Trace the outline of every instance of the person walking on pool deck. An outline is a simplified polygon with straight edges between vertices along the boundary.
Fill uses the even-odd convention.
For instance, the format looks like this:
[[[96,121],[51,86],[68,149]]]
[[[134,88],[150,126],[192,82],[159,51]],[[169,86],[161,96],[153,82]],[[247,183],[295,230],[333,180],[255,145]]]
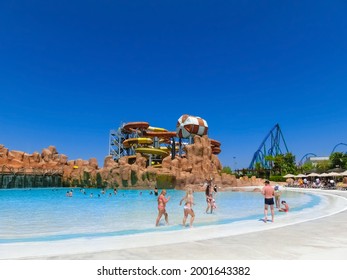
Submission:
[[[170,199],[170,197],[167,198],[165,197],[166,193],[166,189],[162,190],[158,198],[158,215],[156,221],[156,226],[160,225],[159,224],[160,218],[161,220],[162,215],[164,215],[166,223],[166,224],[170,223],[168,221],[168,215],[166,211],[166,204]]]
[[[265,185],[262,190],[262,194],[264,195],[264,222],[267,222],[268,206],[270,206],[271,214],[272,218],[272,222],[274,222],[274,189],[270,184],[268,180],[266,180],[265,183]]]
[[[179,204],[182,205],[183,200],[185,202],[184,207],[184,211],[183,226],[185,227],[188,215],[191,215],[190,222],[190,226],[191,228],[195,217],[195,212],[194,214],[193,208],[194,202],[193,193],[191,189],[188,189],[185,196],[182,198]]]

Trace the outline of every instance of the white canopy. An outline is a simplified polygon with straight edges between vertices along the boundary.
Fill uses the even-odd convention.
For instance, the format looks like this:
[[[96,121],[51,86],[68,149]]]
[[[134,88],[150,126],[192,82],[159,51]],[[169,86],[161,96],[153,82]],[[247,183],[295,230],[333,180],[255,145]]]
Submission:
[[[327,174],[330,176],[336,177],[339,176],[345,176],[341,174],[343,173],[331,172]]]
[[[282,177],[287,178],[293,178],[296,176],[292,174],[286,174],[286,175]]]
[[[294,178],[303,178],[308,176],[303,174],[299,174],[294,176],[296,177]]]

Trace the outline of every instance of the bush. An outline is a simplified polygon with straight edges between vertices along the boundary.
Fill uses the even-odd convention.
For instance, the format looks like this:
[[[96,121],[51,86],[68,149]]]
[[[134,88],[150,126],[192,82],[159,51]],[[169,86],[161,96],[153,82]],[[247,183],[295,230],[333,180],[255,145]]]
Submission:
[[[232,174],[232,171],[230,167],[229,166],[225,166],[225,168],[224,166],[221,172],[221,173]]]
[[[174,175],[164,174],[157,174],[156,179],[157,184],[157,188],[162,189],[167,189],[174,188],[176,180],[176,178]]]
[[[284,176],[276,175],[272,175],[274,176],[270,176],[269,180],[271,181],[278,182],[286,182],[286,178],[282,177]]]
[[[145,181],[145,179],[150,180],[148,181],[152,181],[156,180],[156,173],[150,172],[146,171],[148,172],[144,172],[142,175],[142,180]]]
[[[128,181],[127,180],[123,180],[122,178],[122,186],[124,187],[128,187]]]
[[[96,181],[97,187],[101,187],[103,182],[102,183],[102,178],[100,173],[97,173],[96,177]]]
[[[138,179],[137,175],[135,171],[131,170],[131,185],[134,186],[135,186],[138,180]]]

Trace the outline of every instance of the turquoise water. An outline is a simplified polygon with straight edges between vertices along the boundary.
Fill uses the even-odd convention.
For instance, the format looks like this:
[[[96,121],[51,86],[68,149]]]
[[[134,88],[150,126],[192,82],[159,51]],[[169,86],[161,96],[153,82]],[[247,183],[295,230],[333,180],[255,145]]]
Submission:
[[[167,205],[170,225],[166,226],[163,219],[158,227],[154,227],[157,214],[157,197],[146,190],[119,190],[116,196],[110,189],[103,195],[100,189],[87,189],[85,194],[79,189],[73,189],[73,197],[67,197],[66,193],[68,189],[35,188],[31,189],[20,189],[0,190],[0,243],[43,241],[63,240],[77,238],[88,238],[127,235],[149,232],[182,230],[183,207],[178,204],[183,195],[184,191],[168,190],[167,196],[172,197]],[[211,225],[224,224],[247,220],[258,220],[263,218],[263,198],[261,194],[256,192],[218,192],[216,197],[217,209],[211,214],[205,214],[206,207],[205,194],[197,191],[194,195],[195,203],[194,210],[196,214],[194,226],[199,227]],[[282,196],[288,203],[292,212],[298,211],[318,205],[322,201],[320,197],[316,195],[284,191]],[[276,213],[276,215],[285,215],[285,213]]]

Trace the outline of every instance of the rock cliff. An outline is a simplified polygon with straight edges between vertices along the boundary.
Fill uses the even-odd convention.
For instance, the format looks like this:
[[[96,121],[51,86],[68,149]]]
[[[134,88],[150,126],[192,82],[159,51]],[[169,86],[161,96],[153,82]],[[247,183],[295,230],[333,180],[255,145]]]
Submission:
[[[202,190],[204,181],[213,179],[214,183],[221,188],[230,187],[238,187],[263,184],[261,179],[245,177],[238,179],[233,175],[221,173],[222,167],[217,155],[212,153],[210,140],[206,135],[201,137],[195,135],[193,144],[185,146],[185,157],[176,157],[173,159],[169,156],[165,157],[162,162],[161,168],[156,168],[152,166],[146,167],[147,158],[140,154],[136,154],[135,162],[131,164],[128,163],[129,157],[124,157],[115,162],[111,156],[105,156],[103,168],[99,168],[95,157],[88,160],[77,159],[69,161],[67,156],[59,153],[55,147],[51,146],[43,149],[41,153],[36,152],[29,154],[19,151],[10,151],[2,145],[0,145],[0,172],[17,172],[31,174],[37,172],[48,172],[62,175],[65,186],[93,186],[113,188],[117,187],[132,188],[130,187],[143,188],[154,188],[156,185],[159,188],[169,188],[184,189],[189,186],[197,190]]]

